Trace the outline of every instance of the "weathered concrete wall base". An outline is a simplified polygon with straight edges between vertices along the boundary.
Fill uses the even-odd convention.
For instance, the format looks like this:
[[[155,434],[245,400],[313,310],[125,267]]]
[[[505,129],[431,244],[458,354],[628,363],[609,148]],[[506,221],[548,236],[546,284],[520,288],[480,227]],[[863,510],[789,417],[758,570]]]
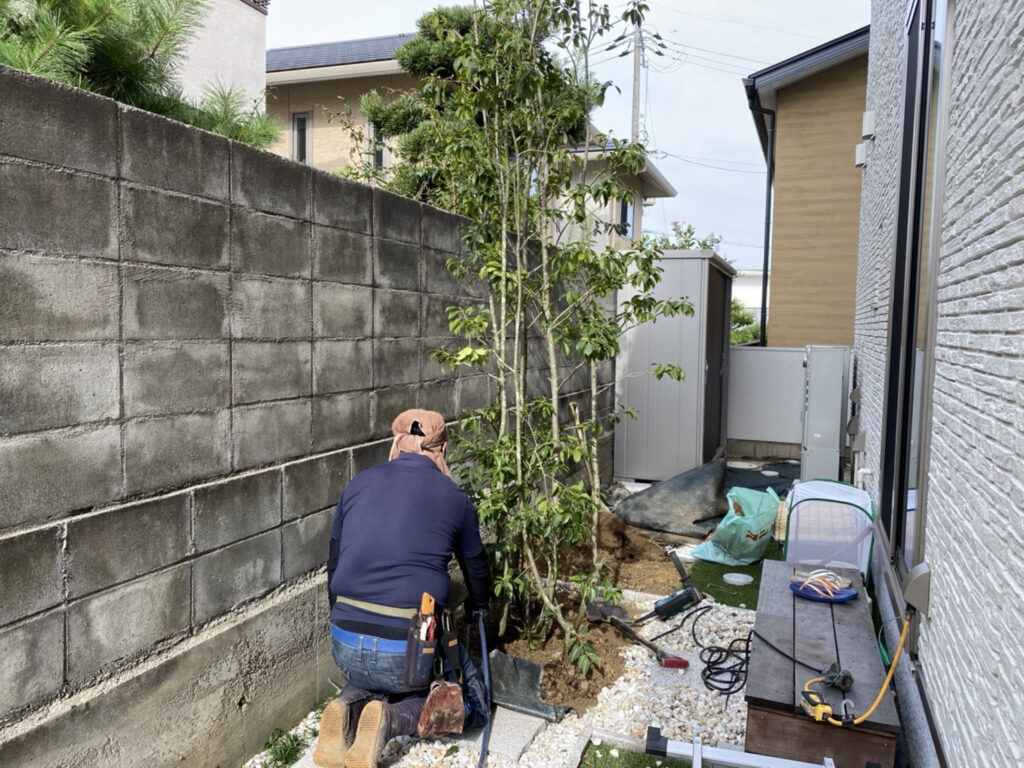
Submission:
[[[85,766],[161,768],[165,766],[237,766],[259,751],[273,728],[290,729],[333,690],[328,677],[341,682],[329,653],[329,636],[324,616],[327,597],[323,573],[315,573],[246,608],[228,615],[190,639],[120,675],[59,702],[0,732],[0,765],[39,768]]]

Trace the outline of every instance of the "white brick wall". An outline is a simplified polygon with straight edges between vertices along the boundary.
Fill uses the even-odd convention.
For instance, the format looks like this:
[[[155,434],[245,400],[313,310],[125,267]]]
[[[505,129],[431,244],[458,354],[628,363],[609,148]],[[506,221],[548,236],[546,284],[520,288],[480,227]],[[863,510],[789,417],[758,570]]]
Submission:
[[[962,0],[955,11],[945,199],[943,206],[936,357],[925,557],[932,569],[931,617],[922,623],[919,660],[928,700],[950,766],[1024,766],[1024,731],[1009,713],[1024,708],[1024,600],[1024,208],[1024,61],[1020,53],[1024,36],[1024,4],[1011,0]],[[873,3],[867,108],[876,110],[877,137],[870,145],[863,189],[856,334],[863,399],[862,423],[867,431],[865,465],[877,470],[879,461],[889,277],[894,242],[903,59],[903,2]]]

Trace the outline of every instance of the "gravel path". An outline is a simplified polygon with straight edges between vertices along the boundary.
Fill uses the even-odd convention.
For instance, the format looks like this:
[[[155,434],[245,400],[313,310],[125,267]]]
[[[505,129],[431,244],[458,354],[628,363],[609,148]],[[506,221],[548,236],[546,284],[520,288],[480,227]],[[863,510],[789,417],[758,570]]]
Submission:
[[[747,708],[741,693],[729,696],[705,688],[701,678],[700,648],[694,643],[688,620],[684,628],[657,641],[663,647],[687,658],[691,664],[688,670],[668,669],[658,666],[650,652],[637,645],[623,649],[626,661],[624,675],[598,693],[598,704],[580,715],[568,714],[561,722],[545,726],[515,764],[492,754],[487,761],[488,768],[575,768],[592,731],[601,730],[642,739],[648,725],[660,726],[663,737],[688,742],[698,735],[707,746],[722,743],[743,746]],[[475,768],[480,754],[474,746],[445,738],[426,742],[404,737],[391,742],[381,768]],[[718,604],[706,597],[702,605],[712,606],[710,611],[698,619],[697,636],[704,646],[728,646],[735,638],[746,638],[753,627],[755,612]],[[648,611],[659,596],[627,593],[623,599],[636,609],[635,616]],[[648,639],[677,625],[679,617],[670,622],[650,621],[640,631]],[[312,765],[310,748],[296,766],[300,768]],[[245,768],[258,768],[263,764],[259,755],[246,763]],[[312,716],[298,728],[316,727],[316,718]]]

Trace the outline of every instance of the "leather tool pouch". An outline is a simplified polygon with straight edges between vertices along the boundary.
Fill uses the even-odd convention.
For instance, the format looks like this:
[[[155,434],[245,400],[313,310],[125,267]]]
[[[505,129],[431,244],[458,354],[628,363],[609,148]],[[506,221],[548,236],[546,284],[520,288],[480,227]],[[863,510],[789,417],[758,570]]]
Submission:
[[[462,733],[465,714],[462,691],[459,684],[442,679],[433,682],[418,721],[417,732],[422,738],[432,738],[443,734]]]

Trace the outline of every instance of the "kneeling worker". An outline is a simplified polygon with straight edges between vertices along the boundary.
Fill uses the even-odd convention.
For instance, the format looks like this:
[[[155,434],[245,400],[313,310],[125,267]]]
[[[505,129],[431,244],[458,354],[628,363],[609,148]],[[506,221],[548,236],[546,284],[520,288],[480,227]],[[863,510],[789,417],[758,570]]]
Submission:
[[[331,611],[332,656],[347,681],[339,696],[325,708],[312,761],[322,768],[376,768],[384,746],[395,736],[416,734],[430,683],[430,658],[426,659],[427,670],[410,669],[407,660],[411,619],[418,614],[425,592],[434,598],[438,607],[448,605],[450,585],[447,564],[454,553],[469,588],[468,609],[485,611],[491,585],[474,507],[465,492],[451,479],[445,460],[447,434],[443,416],[430,410],[407,410],[392,422],[394,438],[389,460],[355,475],[343,493],[334,514],[327,567]],[[462,666],[465,727],[481,726],[489,719],[482,680],[466,650],[459,644],[458,662]]]

